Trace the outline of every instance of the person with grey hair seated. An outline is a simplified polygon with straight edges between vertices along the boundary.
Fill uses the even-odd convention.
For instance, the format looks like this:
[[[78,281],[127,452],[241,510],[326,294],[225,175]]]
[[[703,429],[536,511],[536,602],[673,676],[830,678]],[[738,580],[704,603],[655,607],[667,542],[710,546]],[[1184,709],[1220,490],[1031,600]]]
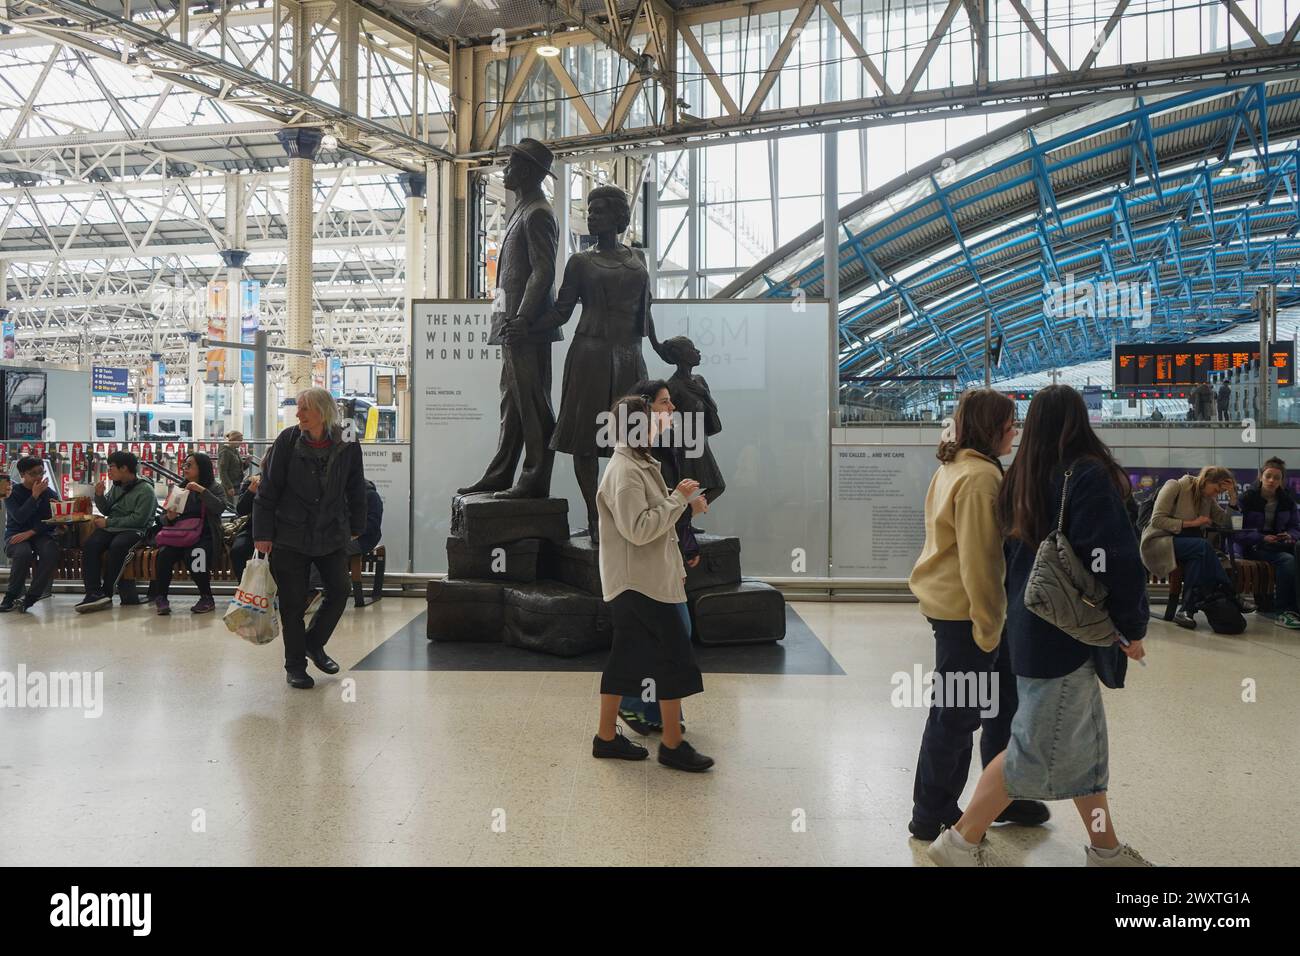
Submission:
[[[324,388],[306,388],[297,397],[297,425],[286,429],[276,438],[253,505],[252,522],[255,549],[268,557],[278,590],[288,684],[297,689],[310,689],[315,683],[305,670],[308,656],[323,673],[336,674],[340,667],[324,650],[343,612],[350,593],[348,543],[362,534],[366,524],[366,494],[362,451],[351,430],[343,431],[334,399]],[[312,567],[320,572],[324,596],[308,627],[303,627]]]

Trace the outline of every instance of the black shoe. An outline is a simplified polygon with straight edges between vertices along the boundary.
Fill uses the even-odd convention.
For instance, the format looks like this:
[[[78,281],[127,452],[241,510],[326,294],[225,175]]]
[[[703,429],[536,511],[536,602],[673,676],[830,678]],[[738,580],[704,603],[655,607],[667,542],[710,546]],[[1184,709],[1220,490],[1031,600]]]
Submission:
[[[1183,610],[1176,612],[1172,622],[1178,626],[1190,630],[1196,629],[1196,622],[1193,616]]]
[[[658,762],[666,766],[689,772],[701,772],[706,771],[714,765],[714,760],[697,752],[684,738],[676,748],[669,748],[661,742],[658,751]]]
[[[147,604],[154,603],[154,599],[141,600],[137,595],[131,598],[121,597],[119,599],[120,606],[141,606]]]
[[[1035,826],[1042,825],[1050,819],[1050,812],[1045,803],[1034,800],[1017,799],[1012,801],[1004,811],[995,818],[995,822],[1015,824],[1025,826]]]
[[[29,593],[23,600],[18,610],[25,612],[29,610],[45,597],[45,595],[33,595]]]
[[[314,687],[314,681],[312,677],[306,673],[305,667],[299,670],[286,671],[286,679],[288,684],[296,689],[310,689]]]
[[[112,606],[112,597],[96,593],[88,595],[80,602],[74,606],[74,612],[83,613],[97,611]]]
[[[307,649],[307,655],[312,662],[318,669],[327,674],[335,674],[339,672],[340,667],[322,648],[317,650]]]
[[[593,745],[592,752],[594,758],[610,758],[628,760],[642,760],[648,758],[649,752],[646,748],[632,742],[622,735],[621,731],[616,728],[616,733],[614,739],[609,741],[604,740],[597,735],[593,737]]]
[[[6,595],[0,602],[0,613],[6,613],[12,611],[21,603],[19,599]]]
[[[945,823],[921,821],[914,817],[908,823],[908,830],[913,837],[928,842],[933,842],[945,827],[951,828],[956,824],[956,819]]]

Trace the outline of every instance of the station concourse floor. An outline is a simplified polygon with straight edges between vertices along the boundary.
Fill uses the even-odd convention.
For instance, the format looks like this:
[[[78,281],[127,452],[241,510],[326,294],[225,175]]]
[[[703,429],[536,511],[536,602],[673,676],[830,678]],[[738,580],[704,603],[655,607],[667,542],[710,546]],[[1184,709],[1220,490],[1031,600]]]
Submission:
[[[192,617],[190,596],[175,596],[169,619],[140,606],[77,616],[74,595],[60,594],[26,615],[0,616],[0,671],[103,671],[105,709],[97,720],[63,709],[0,709],[0,865],[929,865],[922,844],[907,835],[913,775],[926,708],[893,706],[892,675],[934,665],[931,634],[915,603],[800,603],[792,605],[845,672],[837,676],[705,673],[705,694],[685,701],[688,739],[718,762],[708,774],[682,774],[650,760],[634,763],[593,759],[599,674],[593,672],[354,670],[354,665],[423,612],[423,600],[390,598],[360,611],[349,607],[328,649],[344,669],[304,692],[284,684],[281,644],[254,647],[226,631],[217,614]],[[1248,631],[1232,638],[1152,620],[1146,668],[1131,666],[1128,689],[1104,692],[1111,742],[1111,803],[1120,837],[1159,865],[1295,865],[1300,856],[1292,822],[1300,747],[1300,637],[1251,614]],[[1071,804],[1057,803],[1045,828],[998,827],[989,835],[996,860],[1009,865],[1083,866],[1084,830]],[[1257,701],[1243,702],[1243,680],[1255,680]],[[979,773],[977,740],[967,796]]]

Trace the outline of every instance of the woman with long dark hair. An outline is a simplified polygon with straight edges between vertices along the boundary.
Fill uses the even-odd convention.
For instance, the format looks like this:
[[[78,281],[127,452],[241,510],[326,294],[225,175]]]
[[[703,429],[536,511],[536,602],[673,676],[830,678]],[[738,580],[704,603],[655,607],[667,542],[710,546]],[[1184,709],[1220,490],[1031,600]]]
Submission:
[[[209,456],[201,452],[194,452],[184,462],[182,473],[188,493],[182,510],[166,510],[164,517],[164,529],[160,533],[160,542],[173,537],[178,543],[160,545],[157,552],[155,577],[150,587],[149,599],[155,606],[157,614],[163,616],[170,614],[169,592],[175,565],[184,562],[200,594],[200,600],[190,608],[194,614],[210,613],[216,608],[211,588],[211,571],[222,542],[221,517],[225,507],[224,495],[216,482],[214,466]]]
[[[1016,706],[1015,686],[1002,636],[1005,617],[1003,538],[995,510],[1002,481],[1001,457],[1010,453],[1016,432],[1014,403],[1006,396],[989,388],[963,392],[952,422],[946,427],[936,455],[941,463],[931,481],[925,503],[925,543],[908,582],[935,637],[934,698],[923,735],[914,783],[914,805],[909,830],[918,839],[935,840],[943,826],[951,826],[961,816],[958,800],[968,778],[974,731],[982,726],[981,755],[985,766],[1006,747]],[[1003,812],[999,821],[1030,825],[1041,824],[1050,817],[1044,804],[1018,801]],[[947,688],[978,687],[995,690],[986,701],[943,693]]]
[[[989,866],[985,831],[1014,799],[1073,800],[1091,841],[1084,854],[1088,866],[1149,866],[1146,860],[1116,837],[1108,803],[1108,738],[1099,685],[1122,688],[1128,658],[1141,660],[1148,618],[1146,579],[1124,498],[1130,493],[1127,477],[1090,426],[1084,398],[1069,386],[1053,385],[1037,393],[1029,407],[1018,452],[1006,475],[998,498],[998,516],[1006,536],[1007,638],[1019,698],[1007,748],[986,766],[969,806],[953,828],[945,828],[929,849],[931,859],[944,866]],[[1083,644],[1025,608],[1025,589],[1039,544],[1056,527],[1066,489],[1063,531],[1079,560],[1109,589],[1108,608],[1116,641],[1103,649]]]
[[[681,698],[702,692],[702,679],[683,620],[686,601],[684,565],[675,528],[679,517],[700,485],[685,478],[670,492],[650,448],[666,427],[671,413],[655,410],[645,396],[631,395],[619,399],[610,410],[616,445],[596,496],[601,535],[599,566],[604,601],[611,605],[613,645],[601,678],[599,728],[593,740],[593,757],[635,760],[648,758],[648,750],[618,734],[617,716],[621,699],[631,695],[658,702],[663,726],[658,762],[690,773],[708,770],[715,761],[697,752],[681,735]]]

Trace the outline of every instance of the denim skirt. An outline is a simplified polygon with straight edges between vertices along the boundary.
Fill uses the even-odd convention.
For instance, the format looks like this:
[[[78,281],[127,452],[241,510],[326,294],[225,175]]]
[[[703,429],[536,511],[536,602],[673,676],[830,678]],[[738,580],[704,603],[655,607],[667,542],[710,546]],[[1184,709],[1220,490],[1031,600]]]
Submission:
[[[1008,794],[1015,799],[1062,800],[1104,793],[1108,786],[1108,738],[1100,684],[1093,661],[1089,659],[1073,672],[1061,678],[1017,678],[1019,702],[1011,727],[1011,738],[1006,751],[1004,781]]]

